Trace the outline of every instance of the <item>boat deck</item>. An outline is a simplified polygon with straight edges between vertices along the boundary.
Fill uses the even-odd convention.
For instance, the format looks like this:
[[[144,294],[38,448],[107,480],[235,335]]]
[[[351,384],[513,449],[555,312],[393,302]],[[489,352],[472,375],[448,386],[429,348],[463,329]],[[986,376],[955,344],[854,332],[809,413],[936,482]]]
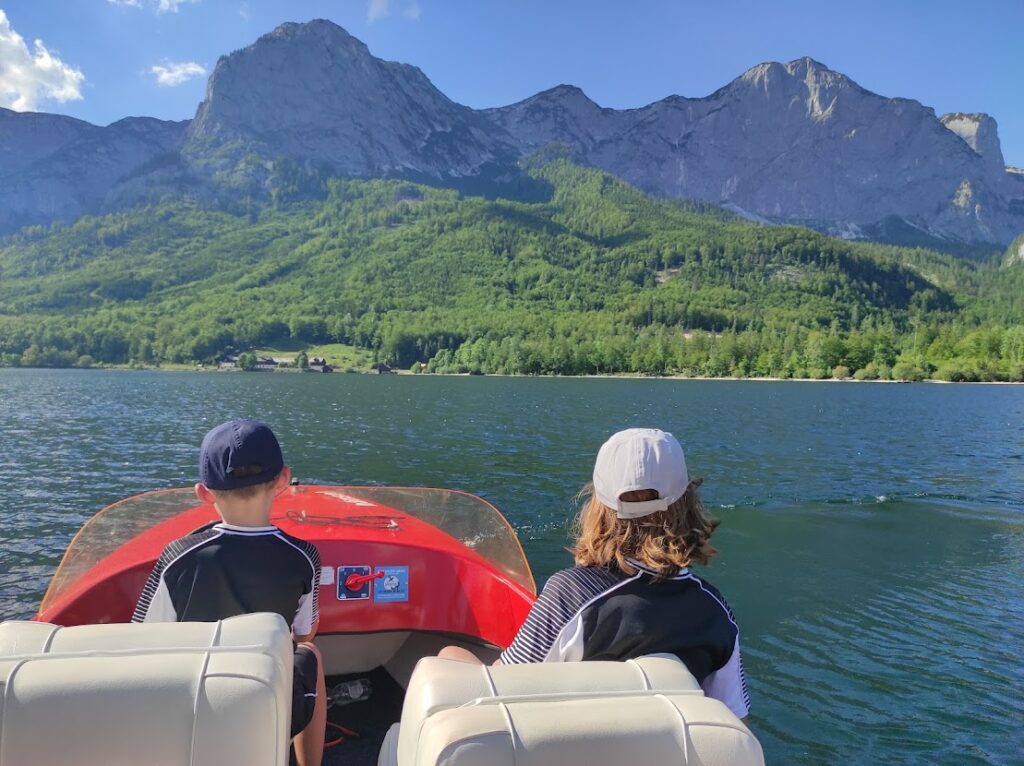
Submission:
[[[328,721],[358,733],[358,736],[344,735],[337,729],[329,725],[326,740],[331,742],[343,736],[342,741],[324,750],[323,766],[375,766],[383,739],[391,725],[400,720],[405,690],[381,667],[369,672],[346,675],[329,676],[326,680],[328,691],[341,682],[362,678],[369,679],[372,685],[372,692],[368,700],[332,707],[328,711]]]

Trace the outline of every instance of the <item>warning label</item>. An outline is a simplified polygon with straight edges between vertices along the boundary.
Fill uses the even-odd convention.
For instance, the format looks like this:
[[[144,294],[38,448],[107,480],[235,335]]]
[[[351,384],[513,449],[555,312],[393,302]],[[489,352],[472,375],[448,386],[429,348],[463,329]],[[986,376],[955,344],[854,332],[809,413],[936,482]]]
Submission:
[[[409,598],[409,566],[385,566],[377,567],[375,574],[379,575],[375,582],[373,597],[375,602],[407,602]]]

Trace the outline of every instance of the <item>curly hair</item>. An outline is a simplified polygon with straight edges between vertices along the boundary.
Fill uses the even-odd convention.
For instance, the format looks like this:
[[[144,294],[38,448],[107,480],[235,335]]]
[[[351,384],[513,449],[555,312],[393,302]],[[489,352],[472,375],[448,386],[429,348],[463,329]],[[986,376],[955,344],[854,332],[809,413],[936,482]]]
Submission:
[[[698,478],[690,482],[684,495],[667,509],[637,519],[619,519],[613,509],[607,507],[596,498],[592,484],[585,485],[577,498],[585,501],[574,523],[575,543],[569,550],[578,566],[615,567],[632,576],[637,570],[631,559],[654,571],[659,578],[670,578],[692,563],[707,564],[718,552],[710,543],[711,536],[720,523],[718,519],[706,515],[697,491],[703,480]],[[639,490],[627,499],[635,501],[657,499],[657,493],[652,490]]]

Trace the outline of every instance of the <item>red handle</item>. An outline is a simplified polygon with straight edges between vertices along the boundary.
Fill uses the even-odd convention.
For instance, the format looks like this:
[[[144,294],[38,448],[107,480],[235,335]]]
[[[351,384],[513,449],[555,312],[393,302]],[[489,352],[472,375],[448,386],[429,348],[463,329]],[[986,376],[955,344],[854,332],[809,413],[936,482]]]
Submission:
[[[344,584],[346,589],[354,592],[359,590],[367,583],[372,580],[381,578],[385,575],[382,571],[377,573],[364,575],[354,574],[348,575]]]

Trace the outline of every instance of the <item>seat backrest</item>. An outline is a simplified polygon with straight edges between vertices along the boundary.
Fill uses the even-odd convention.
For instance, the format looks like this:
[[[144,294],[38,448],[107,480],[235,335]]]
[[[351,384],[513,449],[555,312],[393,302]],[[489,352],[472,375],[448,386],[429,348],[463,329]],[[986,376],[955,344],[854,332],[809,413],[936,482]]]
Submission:
[[[173,648],[202,649],[213,647],[241,647],[262,645],[272,649],[281,641],[281,626],[285,624],[283,620],[269,613],[244,615],[214,622],[158,623],[85,625],[67,628],[47,623],[24,621],[9,621],[0,623],[0,658],[18,655],[99,651],[109,652],[123,649],[141,651]]]
[[[280,615],[258,614],[235,617],[216,623],[119,624],[65,628],[39,623],[0,623],[0,758],[5,763],[45,766],[93,766],[142,763],[157,765],[242,763],[271,766],[287,765],[291,706],[292,647],[290,630]]]
[[[647,694],[643,696],[621,696],[569,699],[539,698],[455,708],[437,713],[425,722],[414,758],[409,762],[416,766],[568,766],[576,763],[591,766],[620,766],[625,763],[650,764],[684,764],[688,766],[764,766],[763,752],[755,737],[722,702],[694,694]]]
[[[681,661],[672,654],[648,656],[622,662],[587,662],[486,666],[435,657],[421,658],[414,671],[404,701],[398,745],[399,762],[404,765],[410,763],[409,756],[417,750],[417,740],[426,721],[436,713],[474,701],[495,701],[543,696],[570,699],[592,695],[663,691],[702,694],[700,686]]]

